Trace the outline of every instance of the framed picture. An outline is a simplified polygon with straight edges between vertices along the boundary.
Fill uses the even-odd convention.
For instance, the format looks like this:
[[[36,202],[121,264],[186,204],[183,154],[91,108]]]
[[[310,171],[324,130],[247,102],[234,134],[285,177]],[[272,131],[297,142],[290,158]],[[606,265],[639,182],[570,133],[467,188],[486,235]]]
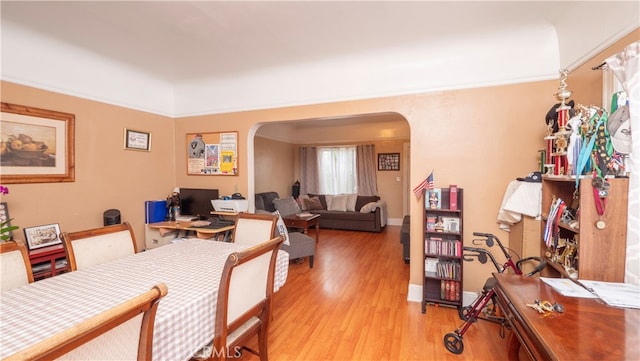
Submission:
[[[59,226],[56,222],[55,224],[51,224],[24,228],[24,232],[27,245],[30,250],[54,245],[62,243],[60,237],[60,231]]]
[[[75,116],[72,114],[1,102],[1,110],[0,127],[2,131],[0,142],[0,182],[4,184],[63,182],[75,182],[74,149],[74,136]]]
[[[150,151],[151,147],[151,133],[124,128],[124,148],[128,150]]]
[[[436,189],[431,189],[427,191],[427,195],[425,204],[427,209],[441,209],[441,189],[439,188],[434,188]]]
[[[460,219],[457,217],[443,217],[443,224],[444,230],[445,232],[458,233],[460,232]]]
[[[378,153],[378,171],[396,171],[400,170],[400,153]]]

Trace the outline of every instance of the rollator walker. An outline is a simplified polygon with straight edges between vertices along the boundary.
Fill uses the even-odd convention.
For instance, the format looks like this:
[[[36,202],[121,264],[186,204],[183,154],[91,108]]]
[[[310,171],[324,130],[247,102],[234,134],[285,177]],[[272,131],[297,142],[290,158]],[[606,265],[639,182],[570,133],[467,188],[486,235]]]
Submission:
[[[496,297],[494,286],[496,281],[494,277],[490,277],[485,283],[481,294],[468,306],[460,307],[458,310],[460,318],[465,322],[453,332],[447,333],[444,337],[444,344],[447,349],[454,354],[458,354],[462,353],[464,348],[463,341],[463,336],[470,326],[479,319],[483,319],[501,324],[500,335],[503,339],[505,335],[505,328],[509,327],[505,318],[501,316],[501,313],[497,306]],[[500,265],[490,251],[483,248],[463,246],[464,253],[462,258],[466,261],[473,261],[473,258],[477,258],[480,263],[485,264],[489,258],[494,265],[498,273],[502,273],[511,268],[516,275],[522,275],[523,273],[520,267],[523,263],[533,261],[537,262],[537,266],[525,276],[531,276],[541,271],[546,266],[546,262],[539,257],[527,257],[514,262],[510,254],[498,238],[493,234],[474,232],[473,235],[482,238],[473,240],[472,243],[478,245],[483,243],[492,248],[495,239],[506,259],[504,264]]]

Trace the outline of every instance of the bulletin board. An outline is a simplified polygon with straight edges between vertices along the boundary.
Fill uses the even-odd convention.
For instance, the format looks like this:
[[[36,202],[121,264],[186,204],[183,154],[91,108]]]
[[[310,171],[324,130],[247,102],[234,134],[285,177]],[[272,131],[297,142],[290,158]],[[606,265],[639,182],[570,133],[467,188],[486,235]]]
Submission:
[[[208,133],[190,133],[186,135],[187,153],[187,175],[238,175],[237,154],[238,132],[210,132]]]

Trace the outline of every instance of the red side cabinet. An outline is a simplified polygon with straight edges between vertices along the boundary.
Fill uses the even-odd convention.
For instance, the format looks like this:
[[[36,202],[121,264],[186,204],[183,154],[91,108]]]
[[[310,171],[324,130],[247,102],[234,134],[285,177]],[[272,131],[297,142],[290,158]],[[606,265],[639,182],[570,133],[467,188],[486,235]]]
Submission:
[[[35,281],[42,279],[55,276],[55,275],[69,271],[66,253],[63,245],[59,244],[53,246],[40,248],[29,251],[29,256]]]

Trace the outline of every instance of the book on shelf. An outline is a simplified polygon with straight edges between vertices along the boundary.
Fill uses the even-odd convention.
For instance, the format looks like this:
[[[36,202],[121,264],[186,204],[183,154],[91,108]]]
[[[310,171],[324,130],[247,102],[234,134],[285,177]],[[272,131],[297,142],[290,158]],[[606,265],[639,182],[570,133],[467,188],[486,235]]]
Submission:
[[[436,229],[437,217],[435,216],[427,216],[426,223],[427,232],[428,231],[435,231]]]
[[[426,259],[425,257],[425,275],[429,277],[436,277],[437,275],[437,269],[438,259],[436,258],[431,258],[427,257]]]
[[[452,210],[456,210],[458,209],[457,200],[457,185],[450,185],[449,190],[449,209]]]

